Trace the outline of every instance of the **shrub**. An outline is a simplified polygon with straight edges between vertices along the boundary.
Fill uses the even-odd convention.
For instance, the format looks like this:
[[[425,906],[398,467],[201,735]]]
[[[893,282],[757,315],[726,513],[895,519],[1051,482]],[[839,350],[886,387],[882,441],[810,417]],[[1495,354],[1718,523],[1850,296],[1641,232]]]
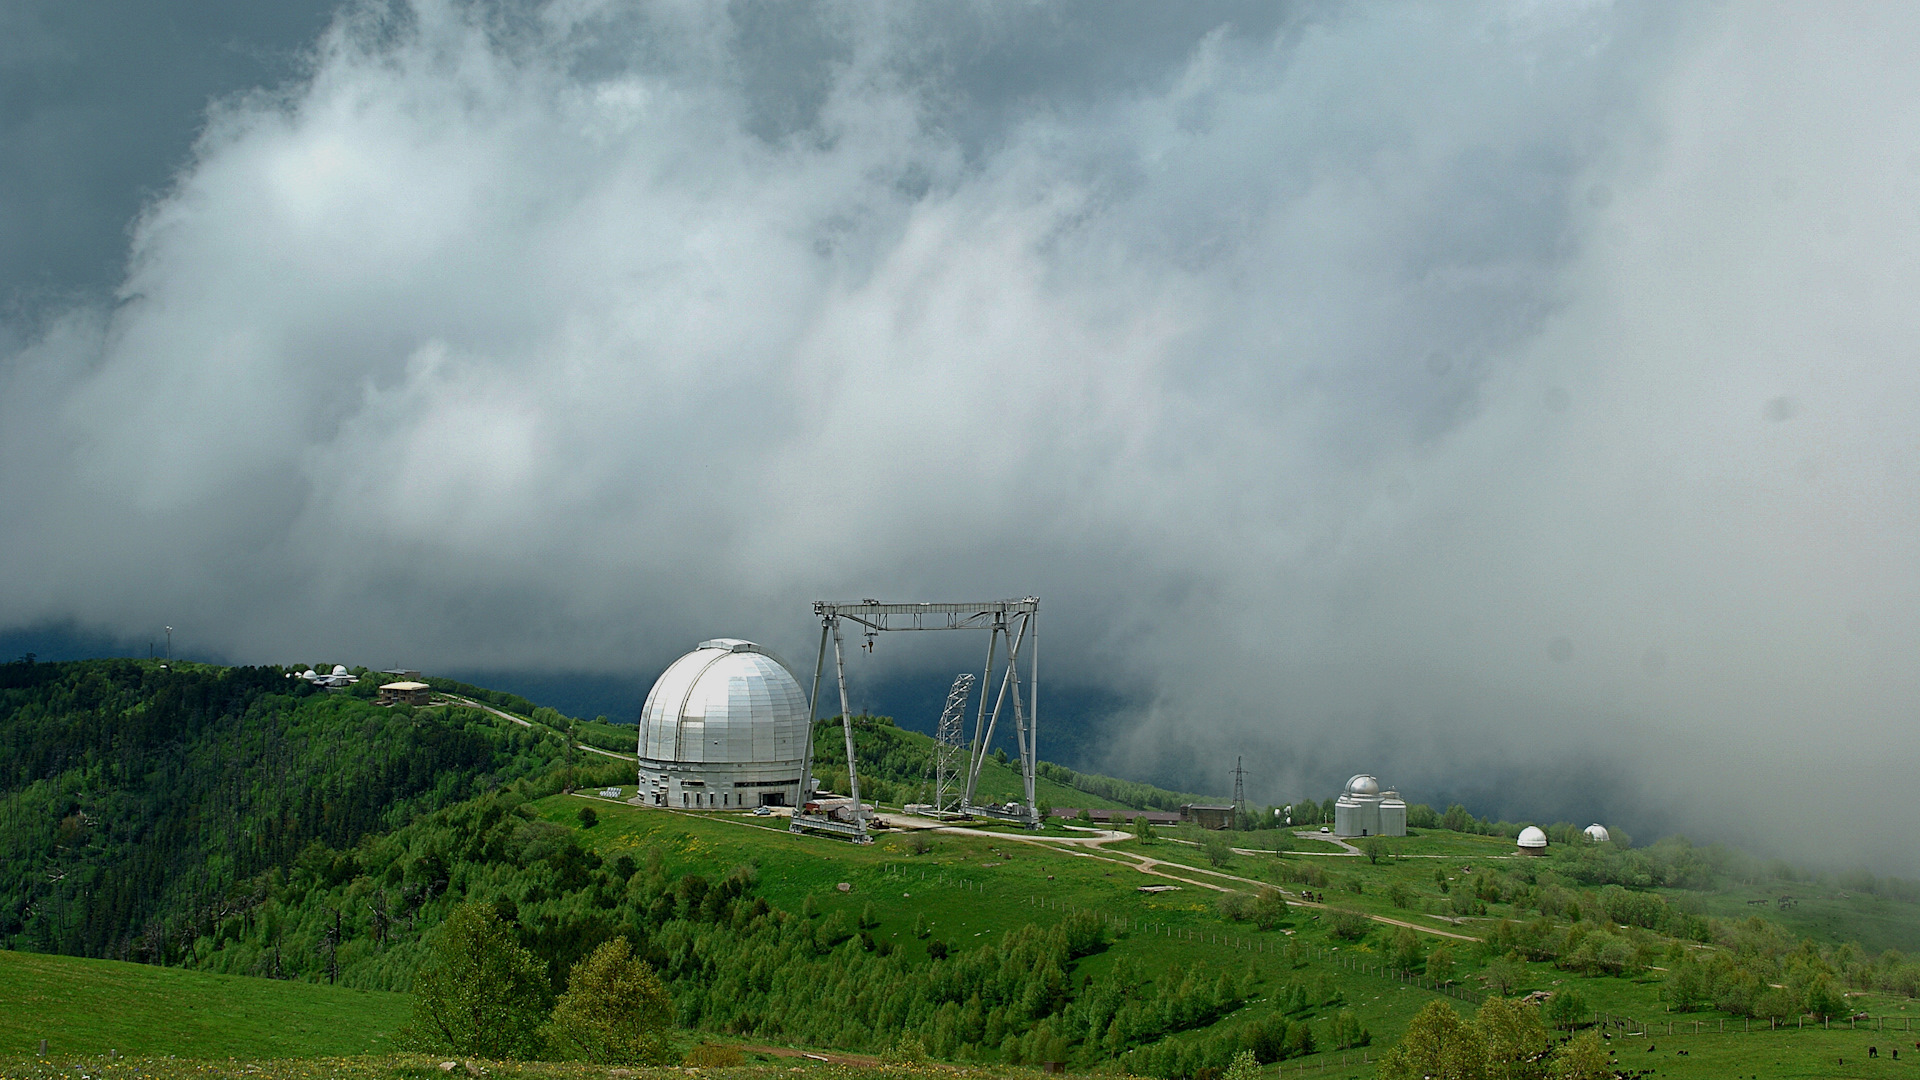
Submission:
[[[816,946],[823,952],[831,949],[851,937],[854,931],[847,924],[847,920],[841,912],[835,911],[824,918],[815,930],[814,939]]]
[[[1405,927],[1399,927],[1392,936],[1392,963],[1400,971],[1410,971],[1419,966],[1423,958],[1423,949],[1419,937],[1411,930]]]
[[[703,1067],[730,1067],[742,1065],[744,1061],[743,1055],[737,1047],[709,1042],[702,1042],[687,1053],[685,1060],[685,1065]]]
[[[1351,1009],[1341,1009],[1334,1017],[1329,1026],[1328,1040],[1331,1049],[1340,1050],[1370,1045],[1371,1040],[1370,1032],[1361,1023]]]
[[[1236,922],[1246,921],[1252,917],[1254,906],[1253,898],[1242,892],[1226,892],[1218,895],[1215,902],[1216,910],[1221,917]]]
[[[923,1042],[917,1034],[903,1034],[882,1056],[882,1061],[887,1064],[900,1065],[913,1065],[925,1062],[927,1058],[927,1052]]]
[[[1252,1050],[1241,1050],[1234,1057],[1225,1071],[1221,1075],[1220,1080],[1256,1080],[1259,1076],[1259,1067]]]
[[[1371,919],[1363,913],[1349,909],[1335,908],[1329,910],[1325,917],[1328,923],[1329,932],[1335,937],[1343,940],[1357,941],[1365,937],[1372,928],[1373,924]]]
[[[596,810],[591,806],[583,806],[578,811],[577,818],[582,828],[590,829],[596,826],[598,822],[598,816]]]

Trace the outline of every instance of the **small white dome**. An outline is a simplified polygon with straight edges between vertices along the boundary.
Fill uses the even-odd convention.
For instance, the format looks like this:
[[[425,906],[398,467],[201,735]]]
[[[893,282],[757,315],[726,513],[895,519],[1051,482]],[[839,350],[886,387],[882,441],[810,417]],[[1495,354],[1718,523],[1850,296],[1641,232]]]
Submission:
[[[317,673],[313,668],[309,668],[301,673],[301,677],[305,679],[311,680],[318,677]]]
[[[1522,848],[1537,849],[1544,849],[1548,844],[1548,840],[1544,831],[1536,826],[1528,826],[1521,831],[1517,840],[1517,845]]]
[[[1346,794],[1357,796],[1377,796],[1380,792],[1380,786],[1378,780],[1370,774],[1357,774],[1348,781],[1345,790]]]
[[[344,675],[348,674],[348,669],[343,665],[336,664],[332,670],[332,674],[336,676]]]
[[[1610,835],[1607,829],[1598,823],[1590,824],[1583,832],[1589,841],[1603,843],[1610,841]]]

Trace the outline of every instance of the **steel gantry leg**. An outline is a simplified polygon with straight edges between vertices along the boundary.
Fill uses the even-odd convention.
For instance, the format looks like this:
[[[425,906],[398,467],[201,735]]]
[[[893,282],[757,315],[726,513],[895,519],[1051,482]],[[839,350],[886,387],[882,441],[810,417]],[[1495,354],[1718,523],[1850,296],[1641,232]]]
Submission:
[[[850,709],[844,670],[843,647],[838,618],[833,618],[831,625],[846,753],[849,773],[849,784],[853,807],[854,822],[860,839],[867,840],[866,819],[860,796],[856,759],[855,740],[851,724]]]
[[[794,810],[796,814],[802,811],[806,802],[811,796],[815,787],[811,765],[813,757],[813,726],[817,718],[817,702],[822,677],[829,630],[825,620],[823,620],[814,676],[809,701],[809,710],[803,757],[801,789],[798,794]]]
[[[974,805],[979,771],[986,749],[982,738],[990,740],[990,732],[987,727],[988,693],[992,685],[991,680],[1000,628],[997,623],[990,631],[986,661],[980,683],[981,694],[973,741],[969,751],[968,774],[960,810],[964,813]]]
[[[1028,742],[1023,758],[1027,804],[1034,810],[1036,825],[1044,825],[1045,821],[1039,821],[1036,790],[1038,717],[1038,636],[1036,607],[1025,616],[1029,637],[1030,661],[1029,695],[1030,715]]]
[[[1026,742],[1024,733],[1019,727],[1019,706],[1017,688],[1017,667],[1020,649],[1027,627],[1023,620],[1017,632],[1005,625],[997,625],[994,630],[995,636],[1004,635],[1007,639],[1007,664],[991,713],[987,715],[983,741],[977,742],[970,772],[969,793],[975,788],[997,726],[997,721],[1004,708],[1010,687],[1015,688],[1016,741],[1022,752],[1022,774],[1030,773],[1031,749]],[[1026,810],[1030,821],[1034,813],[1030,795]],[[984,708],[985,694],[983,689],[982,704]]]

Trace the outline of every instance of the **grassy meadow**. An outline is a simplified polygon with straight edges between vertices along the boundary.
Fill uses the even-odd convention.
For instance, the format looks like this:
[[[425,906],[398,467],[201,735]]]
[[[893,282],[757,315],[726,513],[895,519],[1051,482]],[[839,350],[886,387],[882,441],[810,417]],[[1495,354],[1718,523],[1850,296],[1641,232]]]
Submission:
[[[1450,941],[1461,965],[1456,984],[1476,1000],[1485,993],[1476,942],[1496,920],[1519,916],[1496,903],[1476,916],[1452,915],[1449,902],[1478,872],[1520,869],[1535,857],[1517,855],[1509,839],[1432,831],[1393,842],[1393,856],[1374,862],[1324,840],[1299,839],[1295,851],[1279,855],[1254,848],[1272,834],[1231,834],[1243,849],[1215,868],[1192,829],[1166,830],[1150,841],[1128,838],[1092,848],[1024,839],[1017,830],[980,830],[991,835],[931,833],[929,850],[917,855],[910,834],[894,832],[865,847],[786,832],[782,819],[631,807],[594,799],[599,823],[585,833],[607,859],[659,849],[669,870],[721,871],[744,862],[758,866],[761,894],[787,910],[843,911],[849,921],[867,912],[878,923],[872,934],[922,956],[932,941],[965,948],[1071,908],[1099,912],[1123,928],[1110,949],[1078,962],[1074,978],[1098,974],[1124,957],[1156,970],[1199,962],[1234,974],[1254,970],[1260,990],[1248,1005],[1211,1028],[1171,1037],[1197,1039],[1268,1011],[1266,993],[1302,981],[1337,990],[1338,1007],[1354,1009],[1373,1036],[1366,1056],[1375,1058],[1400,1037],[1413,1014],[1440,994],[1386,972],[1389,939],[1401,924],[1418,929],[1426,947]],[[1543,963],[1524,963],[1512,993],[1576,987],[1593,1009],[1632,1020],[1612,1029],[1624,1069],[1657,1066],[1661,1076],[1851,1076],[1854,1058],[1878,1071],[1910,1067],[1889,1056],[1904,1038],[1914,1002],[1877,994],[1854,994],[1849,1003],[1894,1030],[1815,1028],[1749,1032],[1748,1021],[1711,1010],[1670,1015],[1660,1003],[1661,967],[1630,976],[1579,976]],[[1296,903],[1284,925],[1264,933],[1222,916],[1218,901],[1226,890],[1250,891],[1270,882],[1297,899],[1304,887],[1333,905],[1381,919],[1358,942],[1334,937],[1323,908]],[[1267,1067],[1270,1075],[1325,1068],[1325,1075],[1371,1075],[1356,1052],[1325,1052]],[[534,807],[547,821],[575,824],[583,795],[544,799]],[[1053,827],[1047,835],[1088,837],[1094,833]],[[1173,891],[1141,893],[1141,886],[1174,885]],[[1289,880],[1318,871],[1319,885]],[[915,937],[915,921],[925,917],[927,936]],[[1869,1044],[1888,1056],[1868,1063]]]
[[[44,1039],[52,1056],[105,1054],[269,1058],[364,1054],[390,1050],[389,1037],[408,1019],[411,1000],[404,995],[297,982],[221,975],[149,965],[0,950],[0,1058],[33,1054]]]

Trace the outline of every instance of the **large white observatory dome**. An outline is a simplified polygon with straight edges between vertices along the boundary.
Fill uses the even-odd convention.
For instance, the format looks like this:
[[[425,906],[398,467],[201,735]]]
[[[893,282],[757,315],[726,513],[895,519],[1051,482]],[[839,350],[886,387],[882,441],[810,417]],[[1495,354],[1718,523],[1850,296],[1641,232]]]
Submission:
[[[1350,778],[1345,787],[1345,794],[1356,796],[1376,796],[1380,794],[1380,786],[1378,780],[1370,774],[1358,774]]]
[[[1528,826],[1519,833],[1517,840],[1517,847],[1524,852],[1531,854],[1539,854],[1544,852],[1548,845],[1548,839],[1544,831],[1536,826]]]
[[[1607,829],[1601,824],[1595,823],[1590,825],[1582,831],[1589,841],[1597,843],[1605,843],[1610,841],[1610,835]]]
[[[786,666],[755,642],[723,638],[705,641],[669,666],[652,687],[639,718],[639,775],[642,798],[657,805],[722,808],[797,804],[810,734],[807,697]]]

